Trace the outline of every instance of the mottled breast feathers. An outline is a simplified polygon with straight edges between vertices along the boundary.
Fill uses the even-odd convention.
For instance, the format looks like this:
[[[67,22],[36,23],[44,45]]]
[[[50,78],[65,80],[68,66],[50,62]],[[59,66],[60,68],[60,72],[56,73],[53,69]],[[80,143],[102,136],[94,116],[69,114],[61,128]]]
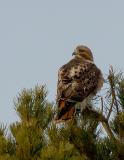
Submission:
[[[57,94],[57,101],[59,101],[61,99],[80,102],[84,100],[85,98],[91,94],[95,95],[97,91],[101,88],[102,82],[100,85],[100,79],[102,76],[101,71],[97,68],[95,64],[89,61],[83,60],[79,58],[74,58],[66,64],[61,67],[58,73],[58,77]]]

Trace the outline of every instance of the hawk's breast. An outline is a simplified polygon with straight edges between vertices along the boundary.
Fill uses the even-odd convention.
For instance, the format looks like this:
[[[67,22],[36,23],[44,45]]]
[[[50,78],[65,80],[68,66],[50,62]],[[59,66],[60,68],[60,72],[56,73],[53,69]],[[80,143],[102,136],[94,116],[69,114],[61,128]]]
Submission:
[[[73,59],[68,63],[60,68],[58,76],[58,92],[57,98],[69,99],[71,100],[78,101],[82,101],[88,96],[91,94],[96,94],[97,91],[99,86],[99,82],[102,78],[102,76],[101,71],[97,68],[95,64],[90,62],[79,60]]]

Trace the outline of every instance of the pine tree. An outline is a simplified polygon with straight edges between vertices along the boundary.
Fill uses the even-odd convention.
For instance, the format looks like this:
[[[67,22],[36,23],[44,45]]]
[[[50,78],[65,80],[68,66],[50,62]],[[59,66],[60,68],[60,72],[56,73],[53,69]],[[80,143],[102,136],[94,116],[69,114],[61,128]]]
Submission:
[[[114,71],[112,66],[109,71],[109,74],[106,80],[106,84],[102,96],[97,95],[93,101],[91,107],[84,109],[82,113],[77,114],[74,119],[65,123],[57,124],[55,123],[54,119],[56,112],[56,105],[47,101],[47,95],[46,86],[37,86],[33,89],[23,89],[21,93],[17,96],[14,103],[16,111],[20,120],[10,125],[10,134],[7,133],[7,128],[3,125],[0,126],[0,160],[123,160],[124,158],[124,92],[124,79],[122,73]]]
[[[6,136],[7,136],[6,133],[7,135],[6,131],[6,127],[2,124],[1,123],[0,130],[0,160],[12,160],[10,159],[15,160],[15,144],[13,140],[9,135],[7,139]]]

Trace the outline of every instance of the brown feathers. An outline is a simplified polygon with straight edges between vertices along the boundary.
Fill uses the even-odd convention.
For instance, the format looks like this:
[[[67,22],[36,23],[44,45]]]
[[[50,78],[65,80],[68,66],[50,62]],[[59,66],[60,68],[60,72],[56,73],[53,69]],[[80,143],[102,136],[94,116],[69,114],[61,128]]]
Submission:
[[[59,102],[58,106],[59,106],[58,110],[58,114],[56,118],[56,122],[60,122],[71,119],[73,118],[75,111],[75,106],[74,108],[75,104],[76,103],[70,102],[63,100],[60,99]]]
[[[103,83],[103,79],[101,71],[100,71],[92,61],[89,61],[84,58],[75,57],[75,58],[70,61],[66,64],[61,67],[58,73],[58,77],[57,94],[57,101],[59,113],[57,119],[60,120],[64,120],[69,119],[74,116],[75,109],[74,104],[78,103],[76,102],[81,102],[85,99],[90,95],[95,95],[100,88],[102,87]]]

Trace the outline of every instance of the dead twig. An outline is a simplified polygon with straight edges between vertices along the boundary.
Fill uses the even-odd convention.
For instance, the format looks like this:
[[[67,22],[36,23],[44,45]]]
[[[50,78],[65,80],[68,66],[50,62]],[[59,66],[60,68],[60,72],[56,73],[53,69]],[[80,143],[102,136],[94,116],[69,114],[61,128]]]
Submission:
[[[104,106],[103,103],[103,97],[101,97],[101,112],[103,113]]]
[[[111,114],[114,103],[114,99],[115,100],[113,96],[112,95],[112,100],[111,104],[108,115],[107,114],[107,119],[108,121]]]

